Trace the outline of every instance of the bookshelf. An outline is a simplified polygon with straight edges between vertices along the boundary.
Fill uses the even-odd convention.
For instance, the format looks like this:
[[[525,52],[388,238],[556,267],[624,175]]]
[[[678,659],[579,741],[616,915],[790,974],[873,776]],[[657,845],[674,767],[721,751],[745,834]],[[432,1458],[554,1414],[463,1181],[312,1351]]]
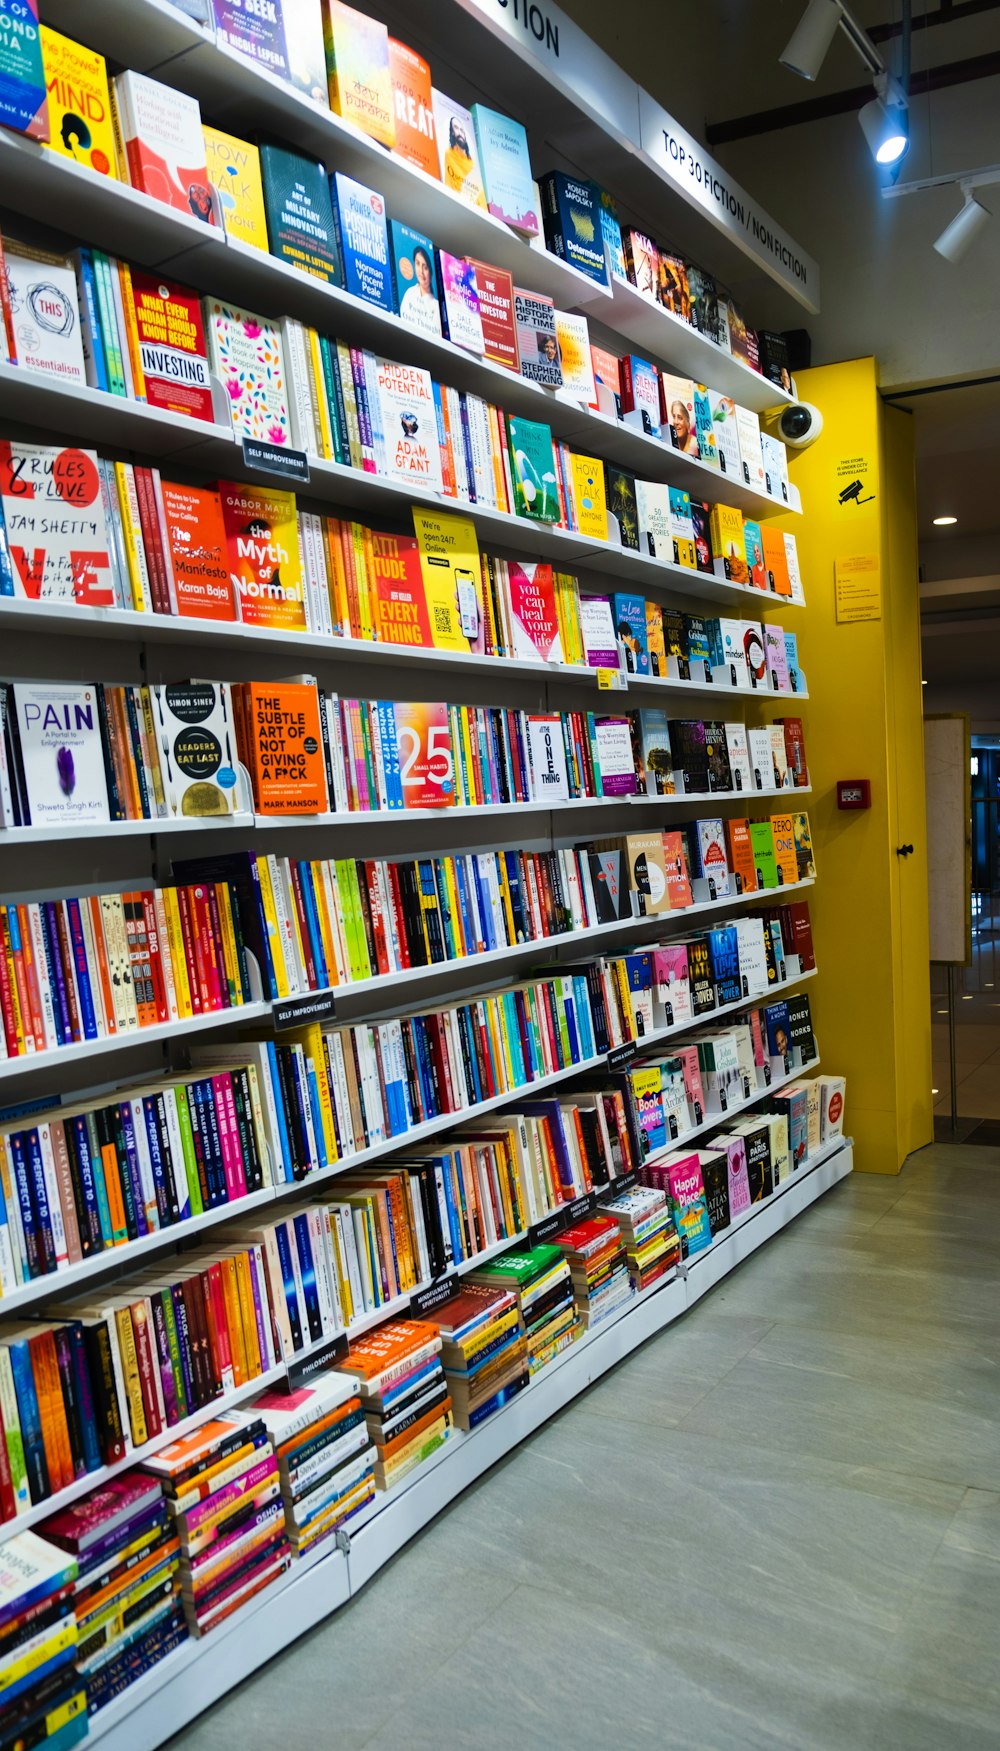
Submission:
[[[643,1291],[552,1361],[475,1433],[455,1437],[343,1531],[202,1640],[190,1640],[150,1668],[92,1720],[89,1736],[117,1751],[150,1751],[277,1651],[349,1599],[433,1514],[600,1374],[673,1320],[851,1169],[851,1140],[835,1139],[715,1238],[709,1250]],[[232,682],[306,669],[342,695],[479,704],[485,698],[515,709],[625,712],[662,704],[669,714],[761,721],[794,712],[809,693],[630,675],[625,690],[606,691],[598,671],[137,612],[0,598],[6,677],[147,683],[194,673]],[[631,286],[602,288],[269,75],[247,65],[167,0],[90,0],[84,33],[74,0],[42,0],[43,19],[127,66],[199,98],[204,117],[239,134],[270,134],[379,189],[390,211],[446,248],[508,268],[516,282],[589,317],[597,333],[764,413],[791,397]],[[525,381],[156,201],[0,129],[0,170],[6,207],[198,289],[430,370],[436,379],[542,423],[581,452],[757,517],[795,520],[800,512],[639,431]],[[563,849],[572,835],[658,831],[691,817],[791,813],[812,793],[808,784],[793,788],[364,811],[281,817],[246,812],[224,819],[130,819],[64,833],[42,826],[3,831],[5,899],[51,895],[57,846],[59,893],[112,892],[168,879],[172,850],[185,859],[251,847],[308,857],[407,857],[454,850]],[[462,512],[490,553],[541,559],[578,576],[584,593],[625,586],[697,613],[807,620],[806,605],[621,547],[309,456],[309,482],[294,487],[304,506],[401,523],[412,504]],[[0,1315],[29,1318],[84,1287],[114,1294],[135,1267],[181,1261],[244,1226],[292,1215],[339,1180],[544,1094],[569,1096],[585,1076],[608,1075],[630,1060],[601,1051],[519,1084],[500,1067],[501,1092],[347,1152],[299,1180],[282,1180],[34,1279],[0,1299]],[[332,994],[338,1028],[506,991],[536,962],[557,966],[630,951],[803,897],[815,884],[812,876],[781,886],[540,938],[301,993],[302,1002]],[[270,481],[251,468],[227,424],[203,423],[90,388],[78,389],[17,366],[0,365],[4,429],[39,442],[56,437],[202,479]],[[275,1004],[256,1002],[0,1062],[0,1105],[104,1097],[198,1062],[206,1040],[230,1052],[244,1033],[277,1038]],[[101,1472],[89,1474],[0,1527],[0,1544],[211,1418],[306,1373],[339,1346],[413,1307],[433,1275],[212,1401]],[[818,972],[793,960],[785,980],[764,994],[717,1005],[710,1015],[643,1032],[640,1054],[809,986]],[[819,1045],[808,1063],[792,1063],[684,1131],[669,1148],[697,1142],[819,1068]],[[443,1277],[458,1279],[530,1236],[538,1221],[454,1264]],[[593,1193],[540,1214],[563,1225],[598,1201]]]

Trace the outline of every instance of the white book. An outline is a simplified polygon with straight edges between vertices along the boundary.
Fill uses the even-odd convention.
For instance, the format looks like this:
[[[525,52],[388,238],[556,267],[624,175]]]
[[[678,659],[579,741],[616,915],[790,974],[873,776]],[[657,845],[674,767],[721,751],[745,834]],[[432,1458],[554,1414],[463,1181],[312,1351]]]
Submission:
[[[784,541],[786,559],[791,587],[791,600],[800,604],[804,603],[805,598],[798,558],[796,539],[794,534],[785,532],[783,537]]]
[[[110,822],[110,813],[96,687],[84,685],[14,683],[13,692],[19,740],[32,825],[66,827]]]
[[[771,497],[788,504],[788,486],[789,482],[786,447],[780,439],[767,432],[762,431],[760,435],[762,458],[764,469],[766,490]]]
[[[790,785],[790,777],[784,733],[782,723],[768,725],[772,764],[772,782],[775,788],[784,789]]]
[[[303,324],[286,315],[281,321],[282,344],[289,377],[289,407],[291,443],[294,448],[316,455],[320,454],[319,436],[315,421],[310,387],[311,381],[307,344]]]
[[[769,726],[752,726],[747,728],[747,741],[754,789],[758,791],[774,789],[774,773]]]
[[[755,915],[732,920],[733,926],[737,930],[740,973],[745,995],[751,998],[766,994],[768,987],[768,965],[764,922]]]
[[[246,438],[291,448],[291,422],[287,373],[279,324],[224,301],[206,297],[203,305],[210,366],[226,390],[233,430],[237,439]]]
[[[112,564],[109,534],[118,517],[116,498],[110,520],[99,459],[94,451],[8,439],[0,443],[0,505],[10,552],[14,595],[19,598],[73,602],[83,606],[119,606],[121,599]]]
[[[153,685],[150,690],[168,813],[171,818],[194,818],[232,815],[238,808],[237,753],[229,683],[194,680],[182,683]]]
[[[673,531],[669,488],[662,483],[637,479],[635,483],[638,525],[642,550],[669,562],[673,560]]]
[[[544,715],[539,714],[528,717],[528,737],[532,800],[569,800],[569,782],[561,718],[558,714]]]
[[[762,494],[766,491],[759,419],[755,411],[737,405],[735,410],[742,474],[745,485]]]
[[[724,725],[727,749],[735,792],[744,794],[754,790],[746,727],[742,722],[731,722],[727,721]]]
[[[12,316],[19,367],[44,374],[68,386],[86,386],[87,379],[80,319],[79,292],[72,258],[40,249],[5,236],[4,248]]]

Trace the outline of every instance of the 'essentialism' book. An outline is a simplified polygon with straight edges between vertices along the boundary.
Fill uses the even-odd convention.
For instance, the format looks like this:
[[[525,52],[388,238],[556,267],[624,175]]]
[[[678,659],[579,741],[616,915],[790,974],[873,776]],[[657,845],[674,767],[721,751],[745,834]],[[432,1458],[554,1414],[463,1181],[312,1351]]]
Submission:
[[[15,332],[18,364],[69,385],[85,386],[87,381],[80,321],[78,286],[72,260],[60,253],[35,247],[5,235],[3,241],[10,303]]]

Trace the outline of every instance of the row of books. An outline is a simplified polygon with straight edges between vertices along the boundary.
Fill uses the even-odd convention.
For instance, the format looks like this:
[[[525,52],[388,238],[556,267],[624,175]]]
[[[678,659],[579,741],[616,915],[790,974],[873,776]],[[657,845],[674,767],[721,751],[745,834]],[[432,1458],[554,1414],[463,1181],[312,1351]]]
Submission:
[[[555,171],[534,182],[523,126],[481,103],[467,109],[433,87],[428,63],[376,21],[334,0],[321,11],[319,0],[297,0],[296,8],[277,6],[251,30],[220,1],[214,7],[218,37],[227,47],[339,113],[474,206],[486,209],[536,246],[546,248],[601,284],[627,279],[716,342],[787,389],[787,358],[780,335],[756,335],[712,278],[671,250],[658,250],[641,232],[620,226],[612,196],[587,179]],[[143,75],[123,72],[109,84],[105,60],[95,52],[42,24],[5,95],[0,122],[42,140],[51,150],[180,209],[337,284],[360,282],[363,296],[373,297],[371,266],[358,263],[372,253],[365,230],[384,212],[384,200],[368,189],[333,218],[324,167],[269,142],[258,146],[203,125],[197,100]],[[392,306],[404,321],[435,325],[429,310],[436,253],[428,240],[409,232],[410,248],[393,250]],[[481,298],[492,316],[495,294],[488,264],[471,264],[486,279]],[[528,357],[543,371],[552,362],[534,342]],[[518,369],[517,341],[499,360]],[[185,167],[176,180],[164,174],[164,162]]]
[[[202,1067],[79,1104],[70,1100],[10,1122],[0,1133],[0,1295],[198,1217],[396,1139],[401,1144],[420,1121],[467,1108],[592,1055],[563,1034],[552,980],[446,1011],[384,1024],[321,1030],[316,1025],[266,1043],[233,1045],[222,1063],[209,1047]],[[808,906],[802,902],[568,972],[579,997],[602,1048],[709,1018],[715,1009],[777,992],[793,970],[796,976],[815,967]],[[449,1259],[463,1258],[519,1230],[564,1197],[589,1191],[612,1161],[620,1119],[606,1114],[600,1149],[589,1135],[591,1121],[578,1120],[587,1141],[548,1145],[523,1156],[516,1184],[503,1162],[491,1164],[486,1230],[465,1229],[463,1145],[430,1148],[436,1177],[421,1176],[422,1237],[414,1243],[411,1287]],[[331,1302],[342,1325],[403,1290],[394,1266],[392,1293],[360,1288],[367,1266],[349,1264],[347,1250],[356,1243],[353,1218],[343,1216]],[[518,1006],[526,1018],[547,1023],[535,1062],[526,1065],[506,1031]],[[683,1085],[694,1115],[710,1110],[713,1084],[704,1092],[695,1062],[688,1062]],[[779,1000],[770,1028],[775,1052],[791,1026]],[[471,1023],[487,1030],[477,1057]],[[338,1176],[337,1194],[354,1184]],[[455,1033],[465,1051],[454,1057]]]
[[[87,1692],[76,1668],[77,1630],[72,1601],[78,1573],[76,1558],[32,1532],[24,1532],[0,1545],[0,1743],[17,1751],[23,1746],[51,1745],[58,1751],[77,1745],[88,1734]]]
[[[288,1394],[274,1388],[254,1399],[245,1415],[261,1420],[274,1445],[287,1540],[292,1554],[300,1557],[319,1547],[374,1500],[377,1453],[356,1378],[330,1368]],[[231,1476],[239,1463],[250,1466],[245,1420],[240,1418],[231,1440],[242,1443],[243,1461],[226,1456],[225,1469]],[[412,1405],[404,1402],[393,1414],[393,1436],[410,1423]],[[222,1444],[216,1439],[213,1452]]]

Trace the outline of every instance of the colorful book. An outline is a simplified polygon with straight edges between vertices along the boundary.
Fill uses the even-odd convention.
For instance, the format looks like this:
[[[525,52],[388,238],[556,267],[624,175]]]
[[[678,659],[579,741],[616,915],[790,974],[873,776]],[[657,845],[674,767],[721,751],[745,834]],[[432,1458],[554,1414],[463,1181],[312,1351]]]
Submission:
[[[551,432],[548,425],[510,415],[507,421],[509,449],[517,515],[542,522],[556,523],[561,518]]]
[[[436,139],[431,71],[428,63],[406,44],[390,36],[388,40],[390,81],[393,101],[395,138],[394,149],[396,155],[438,180],[440,173]]]
[[[600,209],[600,197],[592,184],[559,171],[552,171],[540,180],[545,239],[548,249],[598,283],[606,284],[605,252]],[[617,246],[621,249],[621,235],[619,230]]]
[[[238,438],[248,438],[286,446],[290,443],[290,424],[285,364],[278,324],[216,299],[205,299],[204,311],[210,363],[227,394],[233,428]]]
[[[179,616],[230,622],[238,619],[236,596],[230,575],[226,534],[219,495],[217,489],[197,487],[161,480],[167,539],[167,548]]]
[[[476,272],[471,262],[442,250],[438,254],[443,326],[445,334],[454,343],[480,356],[484,350],[484,336]]]
[[[323,0],[324,39],[329,80],[329,102],[336,113],[385,146],[392,148],[395,144],[394,107],[387,27],[340,0]]]
[[[514,294],[512,277],[509,273],[473,258],[468,259],[475,272],[483,336],[483,352],[485,357],[516,373],[520,370],[516,323],[514,313]]]
[[[281,146],[264,142],[260,148],[260,166],[271,255],[325,282],[340,286],[343,278],[336,237],[329,182],[324,165]]]
[[[242,0],[209,0],[218,40],[244,59],[320,103],[327,102],[327,77],[320,0],[295,0],[291,3],[248,5]],[[190,10],[203,0],[188,0],[181,10]]]
[[[193,680],[184,682],[158,685],[151,689],[155,730],[167,811],[170,817],[207,819],[234,813],[239,806],[236,767],[237,751],[231,691],[227,683]]]
[[[446,188],[457,194],[470,205],[486,210],[487,204],[476,139],[474,123],[470,112],[435,88],[432,93],[436,136],[441,178]]]
[[[13,595],[32,600],[53,600],[102,607],[118,605],[97,455],[93,451],[0,440],[0,504],[10,552]]]
[[[26,794],[32,825],[67,827],[90,823],[104,823],[110,820],[107,783],[97,689],[91,685],[14,683],[13,692]]]
[[[514,638],[514,657],[560,663],[565,661],[560,632],[552,565],[541,562],[519,562],[511,560],[507,566]]]
[[[478,102],[472,106],[472,116],[489,213],[529,239],[538,235],[538,219],[534,207],[534,190],[526,132],[522,124]]]
[[[133,71],[125,71],[113,80],[113,94],[131,185],[177,210],[190,213],[207,224],[215,223],[198,100],[188,94]]]
[[[592,404],[596,396],[587,317],[555,310],[555,321],[563,394],[587,407]]]
[[[579,534],[603,541],[608,539],[608,511],[605,488],[604,463],[599,459],[570,452],[570,490]]]
[[[389,235],[396,309],[402,322],[431,337],[441,337],[442,327],[434,247],[430,240],[397,220],[389,220]]]
[[[386,311],[394,310],[385,203],[382,195],[338,171],[332,178],[333,212],[343,271],[343,283],[348,292]]]
[[[48,148],[98,173],[116,179],[117,171],[110,93],[106,64],[103,56],[43,24],[40,28],[49,120]]]
[[[562,380],[553,301],[547,297],[514,287],[514,307],[521,375],[530,381],[552,388],[561,387]]]
[[[203,125],[208,174],[218,196],[224,227],[228,236],[268,253],[269,243],[258,147],[218,129]]]
[[[147,404],[207,422],[214,420],[207,345],[199,295],[157,274],[131,270],[133,304]]]
[[[379,358],[376,362],[376,382],[387,474],[391,477],[440,492],[442,488],[441,454],[438,439],[434,394],[430,373],[421,369]]]
[[[237,593],[241,620],[246,624],[303,631],[307,630],[303,578],[294,494],[248,484],[222,482],[219,487],[230,579]]]
[[[50,141],[50,126],[42,42],[40,33],[38,0],[20,0],[0,26],[0,125],[43,142]]]

